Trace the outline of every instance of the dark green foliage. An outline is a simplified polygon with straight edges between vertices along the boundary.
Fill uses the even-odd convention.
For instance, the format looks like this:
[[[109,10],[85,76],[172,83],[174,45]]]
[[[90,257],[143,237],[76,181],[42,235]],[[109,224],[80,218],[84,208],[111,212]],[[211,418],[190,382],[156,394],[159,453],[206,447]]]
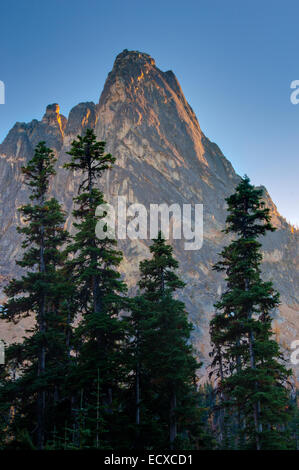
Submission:
[[[104,195],[98,188],[99,178],[114,164],[114,158],[105,152],[105,143],[97,141],[93,130],[88,130],[71,144],[71,161],[64,166],[81,174],[82,182],[74,199],[75,235],[71,238],[64,229],[65,217],[58,201],[46,197],[50,180],[55,173],[53,152],[42,143],[37,146],[33,159],[23,168],[24,180],[31,190],[30,203],[20,208],[24,224],[17,229],[23,236],[23,257],[18,263],[25,273],[20,279],[13,279],[6,288],[7,301],[1,316],[7,321],[17,323],[22,317],[33,316],[35,323],[21,343],[12,344],[7,348],[5,365],[0,367],[0,449],[113,449],[180,450],[221,448],[226,449],[282,449],[298,447],[298,409],[295,396],[290,400],[287,385],[290,373],[285,367],[282,356],[271,332],[271,311],[277,307],[280,298],[271,283],[262,280],[260,268],[261,258],[259,236],[272,229],[268,210],[261,201],[262,192],[253,188],[246,177],[241,182],[234,195],[227,199],[229,212],[226,232],[235,234],[235,239],[221,252],[222,258],[214,269],[227,272],[227,289],[216,304],[217,314],[211,323],[212,365],[216,388],[209,385],[198,387],[197,373],[200,366],[191,343],[192,326],[188,319],[184,303],[177,298],[178,291],[185,286],[177,274],[178,264],[173,257],[173,251],[160,234],[150,247],[151,258],[140,263],[139,293],[129,300],[126,295],[127,289],[118,271],[122,255],[107,230],[103,240],[96,237],[96,227],[106,214],[98,215],[97,208],[105,203]]]
[[[219,428],[221,446],[234,448],[281,449],[288,447],[288,438],[285,430],[288,419],[288,392],[286,387],[290,371],[285,368],[278,344],[273,338],[271,327],[271,312],[279,303],[279,294],[274,290],[271,282],[262,281],[260,267],[262,256],[260,252],[261,246],[258,237],[274,230],[270,222],[269,209],[265,208],[262,199],[262,190],[254,189],[246,176],[236,189],[235,193],[227,199],[229,214],[227,218],[226,233],[233,233],[237,236],[221,253],[222,260],[214,266],[215,270],[226,272],[227,289],[215,305],[217,313],[211,323],[211,337],[214,349],[212,366],[218,381],[218,392],[222,415]],[[231,419],[232,410],[234,410],[237,428],[237,442],[227,444],[229,437],[225,422]]]
[[[34,314],[35,322],[29,336],[20,344],[13,344],[6,350],[6,374],[3,385],[0,390],[2,407],[9,404],[3,412],[7,423],[7,434],[13,436],[10,446],[26,446],[43,448],[53,423],[54,411],[60,398],[60,393],[67,361],[66,335],[67,327],[67,318],[62,307],[65,297],[72,288],[61,272],[65,254],[58,249],[68,240],[68,233],[63,229],[64,215],[58,202],[54,199],[47,200],[46,196],[50,178],[54,173],[54,153],[41,142],[36,148],[34,157],[23,169],[25,183],[31,188],[31,203],[19,208],[26,224],[17,230],[24,235],[24,241],[22,245],[24,252],[22,259],[18,263],[26,272],[20,280],[12,279],[5,291],[8,299],[4,309],[4,318],[13,323],[23,317]]]
[[[98,216],[96,212],[98,206],[105,202],[103,195],[96,185],[103,172],[112,166],[115,159],[109,154],[104,154],[105,143],[96,141],[94,131],[87,129],[86,134],[73,142],[69,153],[72,157],[71,162],[65,165],[69,170],[81,171],[83,180],[79,188],[78,196],[74,198],[75,206],[74,212],[76,233],[66,252],[72,255],[67,265],[76,289],[76,300],[81,318],[74,335],[74,346],[76,354],[74,370],[70,379],[69,388],[72,392],[73,408],[77,409],[83,395],[85,436],[83,442],[77,429],[74,444],[80,447],[91,447],[102,448],[113,444],[114,435],[109,431],[117,420],[117,411],[119,404],[119,389],[123,379],[124,369],[121,362],[122,344],[125,334],[125,321],[120,318],[119,313],[124,304],[123,295],[127,290],[117,270],[122,258],[121,252],[116,250],[116,241],[107,237],[101,241],[96,235],[96,226],[103,216]],[[78,427],[78,411],[73,412],[72,426]]]
[[[132,369],[134,373],[131,377],[131,388],[135,393],[135,400],[131,410],[135,412],[135,418],[136,446],[148,448],[166,447],[177,448],[195,448],[202,445],[202,430],[200,425],[201,413],[196,383],[196,371],[202,365],[195,360],[190,340],[192,325],[188,322],[185,305],[174,297],[175,291],[184,287],[184,283],[180,280],[175,271],[178,267],[178,262],[172,257],[172,248],[164,242],[161,232],[149,249],[153,257],[140,263],[141,278],[139,284],[142,293],[134,299],[132,306],[132,314],[130,318],[134,340],[131,344]]]

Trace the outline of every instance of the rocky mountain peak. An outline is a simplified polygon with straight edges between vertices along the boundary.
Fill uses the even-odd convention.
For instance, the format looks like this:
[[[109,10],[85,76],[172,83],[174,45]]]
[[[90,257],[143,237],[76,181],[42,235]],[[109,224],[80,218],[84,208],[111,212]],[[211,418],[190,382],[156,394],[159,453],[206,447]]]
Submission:
[[[55,103],[47,106],[46,111],[42,119],[42,123],[46,124],[50,126],[59,127],[61,134],[63,135],[66,126],[67,120],[64,116],[60,114],[60,109],[59,104]]]
[[[49,118],[53,117],[57,116],[56,117],[60,115],[60,108],[58,104],[56,103],[55,103],[47,106],[45,114],[43,118],[43,121],[46,122]]]
[[[178,81],[172,71],[163,72],[157,67],[154,59],[149,54],[137,51],[129,51],[126,49],[116,57],[112,70],[108,75],[103,92],[100,99],[100,104],[103,103],[109,94],[109,89],[116,83],[120,87],[126,88],[127,95],[140,95],[145,88],[160,90],[164,97],[164,93],[163,89],[168,88],[175,92],[178,96],[183,97],[182,91]]]
[[[72,108],[69,114],[65,132],[66,135],[76,136],[77,134],[81,134],[84,129],[88,127],[90,128],[94,128],[98,118],[96,110],[96,105],[92,102],[83,102],[85,103],[80,103],[76,106]]]
[[[184,247],[184,240],[172,240],[175,255],[178,260],[186,286],[182,297],[194,326],[194,344],[200,351],[204,360],[209,362],[209,321],[214,313],[215,298],[226,288],[221,274],[212,271],[212,266],[218,259],[218,254],[227,240],[222,231],[225,225],[226,211],[225,198],[232,194],[239,179],[232,166],[215,143],[210,142],[201,130],[195,114],[185,98],[179,83],[173,72],[160,70],[151,56],[142,52],[125,50],[118,55],[108,76],[98,104],[91,102],[80,103],[71,110],[67,119],[60,114],[58,103],[49,105],[41,121],[35,119],[28,123],[16,123],[0,147],[0,178],[1,196],[0,219],[0,281],[13,276],[19,276],[23,273],[14,261],[20,257],[21,247],[21,237],[15,229],[21,222],[17,208],[28,201],[28,188],[23,184],[21,166],[31,157],[38,142],[44,140],[48,146],[54,149],[57,157],[57,173],[51,184],[51,192],[63,205],[68,215],[67,227],[73,234],[72,200],[81,181],[80,176],[72,174],[63,169],[71,141],[87,127],[93,127],[98,139],[107,141],[107,150],[117,158],[113,171],[107,172],[100,182],[108,202],[113,201],[116,196],[126,196],[128,203],[140,203],[147,207],[151,204],[178,204],[181,208],[185,204],[203,204],[204,224],[204,237],[202,249],[187,252]],[[282,304],[274,319],[274,326],[277,337],[285,349],[299,333],[297,325],[299,298],[298,293],[299,233],[292,230],[279,214],[268,193],[264,188],[265,198],[278,231],[268,235],[263,242],[264,265],[263,272],[265,280],[275,279],[275,286],[281,293]],[[119,240],[120,249],[125,253],[121,269],[130,288],[136,286],[139,262],[148,256],[148,240]],[[21,333],[14,331],[5,331],[5,338],[10,341],[13,335],[20,337]]]
[[[149,54],[138,51],[130,51],[126,49],[125,49],[119,54],[118,54],[115,60],[113,68],[114,69],[125,67],[126,67],[129,63],[131,67],[133,64],[138,65],[142,65],[140,64],[155,66],[155,61]]]
[[[97,130],[105,140],[112,141],[111,131],[117,129],[122,138],[122,142],[134,147],[138,144],[140,151],[137,156],[146,155],[147,161],[151,161],[154,166],[160,164],[156,157],[157,153],[171,148],[171,159],[180,164],[192,165],[195,161],[199,161],[206,166],[214,164],[213,157],[206,151],[206,147],[209,143],[201,131],[197,118],[191,107],[186,100],[176,76],[171,70],[164,72],[157,67],[154,59],[148,54],[137,51],[125,50],[117,56],[112,70],[108,75],[97,109],[99,119],[97,125]],[[154,150],[150,154],[147,147],[145,151],[144,140],[150,140]],[[116,149],[114,145],[110,150],[115,153]],[[217,149],[216,154],[222,153]]]
[[[145,77],[148,76],[146,81],[153,80],[155,74],[158,70],[155,65],[155,61],[148,54],[137,51],[131,51],[125,50],[116,57],[112,70],[108,75],[100,100],[100,105],[106,102],[110,97],[112,93],[116,90],[118,95],[122,98],[122,101],[137,91],[138,85],[145,81]]]

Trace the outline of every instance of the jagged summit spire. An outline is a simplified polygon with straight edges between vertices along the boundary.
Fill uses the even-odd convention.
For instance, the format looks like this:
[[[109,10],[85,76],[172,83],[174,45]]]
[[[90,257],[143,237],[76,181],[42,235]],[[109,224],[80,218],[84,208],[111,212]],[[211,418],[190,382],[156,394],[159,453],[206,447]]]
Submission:
[[[175,74],[169,70],[165,72],[159,69],[156,65],[155,61],[149,54],[135,50],[131,51],[124,49],[116,58],[112,69],[107,78],[99,103],[100,108],[112,98],[113,102],[117,95],[119,102],[127,101],[129,103],[137,103],[142,98],[143,104],[147,101],[150,107],[152,107],[152,102],[156,102],[162,104],[168,102],[172,93],[174,93],[173,99],[178,98],[186,108],[188,113],[193,113],[191,109],[187,103]]]
[[[61,120],[60,108],[58,104],[57,103],[51,104],[46,107],[46,111],[41,121],[47,124],[56,124],[58,121],[58,124]]]
[[[156,66],[155,61],[149,54],[138,51],[130,51],[126,49],[117,55],[112,69],[108,76],[106,83],[111,84],[116,78],[120,78],[123,81],[129,84],[132,80],[141,81],[147,74],[150,79],[151,78],[158,73],[163,73]]]
[[[107,78],[97,109],[99,118],[98,125],[104,139],[109,140],[112,129],[122,129],[122,137],[127,137],[138,130],[138,134],[145,136],[152,133],[151,141],[155,141],[157,147],[164,148],[166,140],[168,146],[172,146],[171,142],[179,141],[172,151],[173,157],[181,161],[186,158],[200,160],[206,164],[205,151],[202,144],[203,135],[196,117],[191,107],[186,100],[179,83],[176,77],[172,71],[164,72],[157,67],[154,60],[149,54],[125,49],[116,58],[112,69]],[[187,153],[183,147],[192,148]]]
[[[143,63],[147,63],[153,66],[156,66],[155,61],[149,54],[141,52],[136,50],[132,51],[127,50],[129,49],[125,49],[119,54],[118,54],[116,58],[114,63],[114,67],[116,67],[120,65],[125,62],[129,61],[138,63],[142,64]]]
[[[148,208],[150,204],[178,204],[182,209],[184,204],[204,204],[204,243],[200,250],[188,251],[184,250],[184,240],[173,240],[175,254],[184,270],[187,287],[185,300],[195,327],[194,338],[207,362],[209,352],[207,320],[214,310],[215,292],[223,292],[225,286],[217,275],[209,270],[222,248],[224,237],[221,231],[225,223],[226,211],[225,198],[234,192],[234,188],[239,182],[239,178],[216,144],[210,142],[201,130],[194,113],[186,100],[174,73],[161,71],[150,55],[137,51],[124,50],[117,56],[98,105],[91,102],[77,104],[70,112],[65,128],[58,123],[59,118],[64,121],[56,104],[49,105],[42,120],[34,120],[28,123],[17,123],[0,146],[0,179],[1,197],[0,220],[0,298],[2,281],[8,276],[22,274],[13,267],[21,254],[20,236],[16,231],[16,226],[19,222],[18,207],[28,202],[28,189],[22,182],[21,167],[33,156],[35,146],[44,139],[47,146],[54,149],[57,157],[57,174],[53,180],[51,192],[64,206],[69,215],[72,211],[72,199],[81,181],[80,174],[67,174],[63,168],[71,141],[87,127],[94,129],[98,139],[107,141],[107,149],[117,160],[114,168],[103,181],[103,188],[108,202],[116,201],[117,196],[126,196],[128,205],[138,202]],[[264,243],[265,274],[270,278],[277,272],[281,273],[277,278],[277,289],[283,293],[281,312],[277,317],[277,324],[282,338],[289,338],[298,310],[299,301],[298,288],[298,232],[290,228],[273,207],[273,203],[266,192],[265,198],[271,209],[272,220],[278,229]],[[139,261],[146,256],[147,247],[143,240],[128,240],[121,240],[125,256],[122,269],[130,286],[135,287]],[[11,339],[11,334],[2,322],[0,326],[5,339]],[[71,216],[67,219],[67,228],[72,230],[73,220]],[[170,212],[170,220],[173,228],[173,217]],[[298,325],[294,334],[299,335]]]
[[[60,109],[59,104],[55,103],[47,106],[46,111],[42,119],[42,123],[52,126],[58,127],[63,137],[64,130],[66,126],[67,120],[61,113],[60,115]]]

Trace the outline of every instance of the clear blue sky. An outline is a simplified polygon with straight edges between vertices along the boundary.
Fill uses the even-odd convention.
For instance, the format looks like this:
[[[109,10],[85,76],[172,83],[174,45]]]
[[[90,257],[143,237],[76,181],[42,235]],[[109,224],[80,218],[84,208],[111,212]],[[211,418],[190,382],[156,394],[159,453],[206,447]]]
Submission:
[[[299,224],[299,103],[296,107],[290,103],[290,82],[299,78],[299,1],[246,0],[153,0],[149,1],[123,0],[32,0],[1,2],[0,45],[0,79],[6,83],[6,105],[0,105],[0,138],[1,142],[16,121],[29,121],[34,118],[40,119],[48,103],[58,102],[61,107],[61,112],[67,116],[70,108],[82,101],[98,101],[104,82],[116,55],[125,48],[147,52],[155,58],[158,67],[164,70],[172,69],[177,76],[187,98],[197,115],[202,129],[210,139],[216,142],[240,175],[247,173],[255,184],[264,184],[268,189],[281,214],[294,223]]]

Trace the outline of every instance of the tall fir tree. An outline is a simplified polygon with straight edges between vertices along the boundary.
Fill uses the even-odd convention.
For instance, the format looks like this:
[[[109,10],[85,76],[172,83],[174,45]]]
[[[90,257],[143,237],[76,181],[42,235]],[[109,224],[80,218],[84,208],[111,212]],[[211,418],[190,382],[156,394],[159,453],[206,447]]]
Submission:
[[[213,359],[212,366],[217,378],[221,412],[220,427],[222,447],[268,449],[283,449],[288,447],[288,441],[285,429],[289,417],[287,384],[290,371],[286,369],[278,344],[273,338],[271,327],[271,311],[279,305],[279,294],[275,291],[271,282],[261,280],[261,263],[262,259],[260,237],[275,229],[271,224],[269,211],[262,199],[263,191],[252,186],[246,175],[237,187],[235,193],[226,199],[228,206],[226,233],[235,235],[233,241],[222,250],[221,259],[213,269],[226,272],[227,289],[215,305],[217,312],[211,323],[211,338],[213,346]],[[226,425],[233,410],[236,417],[238,440],[232,443],[230,439],[231,432]]]
[[[202,446],[201,435],[199,398],[196,383],[196,371],[202,365],[196,361],[190,341],[192,326],[187,317],[184,303],[175,298],[175,292],[183,288],[184,284],[175,272],[178,267],[178,262],[173,258],[171,246],[166,243],[160,232],[158,237],[149,248],[153,258],[141,262],[140,266],[141,278],[139,284],[142,294],[135,298],[130,319],[132,327],[134,340],[131,345],[134,362],[134,372],[131,376],[132,386],[134,397],[135,421],[139,445],[147,448],[164,447],[177,448]]]
[[[120,318],[120,311],[124,304],[126,287],[117,270],[122,258],[121,252],[116,249],[116,241],[108,236],[100,240],[96,234],[96,226],[105,215],[97,216],[97,208],[105,203],[103,194],[97,187],[100,178],[105,171],[111,168],[115,160],[110,154],[105,154],[105,143],[97,141],[93,130],[87,129],[85,135],[74,140],[69,153],[72,158],[65,166],[68,170],[80,172],[82,176],[82,182],[79,188],[78,196],[74,198],[75,206],[73,213],[75,220],[74,226],[77,230],[72,242],[67,249],[72,258],[68,264],[76,290],[76,297],[81,318],[74,336],[76,355],[75,366],[69,387],[73,391],[75,415],[84,409],[84,429],[79,430],[78,419],[72,424],[75,428],[75,445],[81,447],[93,447],[100,448],[112,446],[118,424],[119,388],[123,379],[123,370],[120,358],[123,339],[125,335],[125,321]]]
[[[8,421],[7,434],[11,433],[11,447],[17,441],[21,447],[26,440],[28,445],[42,450],[47,440],[51,437],[51,432],[55,424],[53,418],[61,387],[61,379],[64,375],[67,356],[65,340],[67,326],[65,316],[61,305],[65,296],[71,287],[60,271],[64,261],[64,254],[59,250],[68,238],[68,233],[63,229],[64,221],[64,214],[59,204],[54,198],[48,199],[47,195],[50,179],[55,173],[54,166],[55,160],[53,152],[42,142],[36,146],[34,157],[22,169],[25,183],[31,189],[30,202],[19,209],[26,224],[17,229],[25,238],[22,244],[24,252],[22,259],[16,263],[26,271],[21,279],[13,279],[5,290],[8,299],[4,307],[3,316],[6,321],[16,322],[21,318],[34,314],[35,325],[21,344],[12,344],[6,351],[6,376],[0,391],[0,401],[8,413]]]

